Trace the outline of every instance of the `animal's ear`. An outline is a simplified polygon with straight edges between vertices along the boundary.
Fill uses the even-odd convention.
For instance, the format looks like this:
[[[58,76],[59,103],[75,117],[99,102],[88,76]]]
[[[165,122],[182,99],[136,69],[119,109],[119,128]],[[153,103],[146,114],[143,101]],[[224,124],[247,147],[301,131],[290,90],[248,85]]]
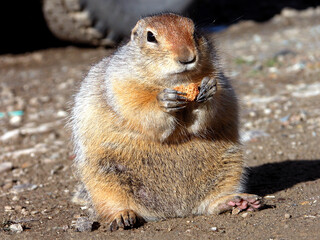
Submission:
[[[140,31],[141,31],[143,23],[142,24],[142,20],[139,20],[136,24],[134,28],[132,29],[131,34],[131,41],[132,41],[136,40],[138,36]]]
[[[133,41],[137,38],[138,34],[138,32],[137,25],[132,29],[131,34],[131,41]]]

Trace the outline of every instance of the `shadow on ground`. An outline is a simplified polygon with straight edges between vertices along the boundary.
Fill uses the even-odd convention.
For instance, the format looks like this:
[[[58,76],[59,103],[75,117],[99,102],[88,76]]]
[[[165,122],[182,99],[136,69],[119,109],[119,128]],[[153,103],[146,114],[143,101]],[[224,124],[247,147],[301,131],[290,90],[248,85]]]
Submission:
[[[261,196],[274,193],[282,190],[287,189],[299,183],[320,179],[320,160],[287,160],[287,161],[276,163],[270,163],[264,164],[260,166],[254,167],[248,169],[248,192],[251,193],[257,194]]]

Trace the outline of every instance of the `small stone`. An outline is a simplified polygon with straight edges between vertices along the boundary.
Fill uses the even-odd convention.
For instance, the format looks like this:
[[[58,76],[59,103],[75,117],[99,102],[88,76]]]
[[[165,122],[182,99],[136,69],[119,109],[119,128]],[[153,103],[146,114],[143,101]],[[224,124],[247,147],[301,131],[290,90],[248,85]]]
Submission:
[[[22,121],[22,117],[20,116],[14,116],[10,118],[9,123],[11,126],[17,127],[21,125]]]
[[[236,215],[240,213],[242,211],[238,208],[234,208],[232,211],[232,215]]]
[[[45,209],[41,211],[41,215],[42,213],[43,215],[48,213],[51,212],[47,209]]]
[[[7,212],[13,211],[13,208],[10,206],[4,206],[4,211]]]
[[[68,116],[68,113],[66,111],[60,110],[57,112],[57,117],[64,118]]]
[[[11,192],[14,193],[18,193],[22,192],[26,190],[35,190],[38,186],[34,184],[18,184],[20,185],[16,185],[12,187]]]
[[[256,117],[257,115],[258,114],[254,111],[250,111],[249,114],[250,117]]]
[[[19,197],[15,195],[15,196],[12,197],[12,201],[18,201],[19,199]]]
[[[245,218],[247,217],[249,213],[247,212],[246,212],[241,215],[244,219]]]
[[[31,211],[31,215],[35,215],[39,213],[39,211],[33,210],[35,211]]]
[[[69,227],[68,225],[64,225],[63,227],[62,225],[62,230],[65,231],[66,231],[70,228]]]
[[[253,141],[259,138],[264,137],[268,137],[269,135],[269,134],[262,130],[248,130],[250,131],[245,131],[241,133],[241,141],[244,142]]]
[[[89,218],[85,217],[81,217],[76,220],[76,222],[75,227],[76,231],[83,232],[88,232],[92,231],[93,221],[89,220]]]
[[[254,34],[253,37],[254,42],[257,43],[261,43],[262,39],[260,35],[256,34]]]
[[[4,162],[0,164],[0,173],[8,171],[12,169],[13,167],[13,166],[12,162]]]
[[[286,220],[287,219],[291,218],[291,215],[287,213],[285,215]]]
[[[280,150],[276,152],[278,153],[276,154],[280,155],[284,155],[283,151]]]
[[[21,233],[23,230],[23,228],[21,224],[14,224],[10,225],[10,231],[17,233]]]
[[[50,97],[48,96],[43,96],[39,97],[40,102],[45,103],[46,103],[50,101]]]
[[[271,114],[272,110],[268,108],[267,108],[265,109],[264,110],[264,114],[267,115]]]
[[[29,214],[29,212],[24,208],[22,208],[21,213],[22,214],[25,216]]]
[[[253,123],[249,121],[248,123],[247,121],[244,125],[245,128],[250,129],[253,127]]]
[[[54,167],[50,172],[51,175],[57,174],[60,170],[62,170],[64,166],[61,164],[55,166]]]
[[[217,227],[211,227],[210,230],[215,232],[219,230],[218,229]]]
[[[272,199],[276,197],[273,195],[267,195],[263,198],[270,199]]]
[[[270,73],[277,73],[278,72],[278,68],[274,67],[269,67],[268,69]]]
[[[18,168],[14,169],[13,168],[12,173],[13,177],[18,178],[19,178],[26,173],[22,170],[24,169]]]
[[[37,106],[39,103],[39,99],[36,97],[34,97],[29,100],[29,105],[33,106]]]

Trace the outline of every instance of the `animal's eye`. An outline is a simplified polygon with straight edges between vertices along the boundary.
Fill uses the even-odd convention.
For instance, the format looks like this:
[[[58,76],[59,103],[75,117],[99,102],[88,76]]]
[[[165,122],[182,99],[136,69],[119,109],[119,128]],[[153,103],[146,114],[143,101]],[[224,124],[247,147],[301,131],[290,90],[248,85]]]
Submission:
[[[157,43],[156,37],[154,35],[151,31],[148,31],[147,34],[147,41],[150,42]]]

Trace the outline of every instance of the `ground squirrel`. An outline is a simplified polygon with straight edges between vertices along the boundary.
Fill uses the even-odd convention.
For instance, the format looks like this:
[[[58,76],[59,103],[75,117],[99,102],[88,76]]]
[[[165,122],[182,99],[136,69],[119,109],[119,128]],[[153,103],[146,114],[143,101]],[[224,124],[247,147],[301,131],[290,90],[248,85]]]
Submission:
[[[198,33],[192,20],[175,14],[161,14],[140,19],[132,30],[130,42],[119,48],[110,56],[91,68],[75,98],[75,103],[70,122],[72,129],[76,155],[75,164],[91,202],[99,218],[110,226],[111,230],[134,227],[139,220],[150,221],[175,217],[182,217],[194,215],[206,215],[223,212],[235,208],[242,210],[253,210],[261,207],[260,198],[255,195],[243,193],[245,184],[242,153],[238,130],[238,110],[237,99],[231,85],[220,69],[217,53],[214,47],[203,35]],[[200,82],[200,92],[194,101],[187,101],[183,93],[176,91],[173,87]]]

